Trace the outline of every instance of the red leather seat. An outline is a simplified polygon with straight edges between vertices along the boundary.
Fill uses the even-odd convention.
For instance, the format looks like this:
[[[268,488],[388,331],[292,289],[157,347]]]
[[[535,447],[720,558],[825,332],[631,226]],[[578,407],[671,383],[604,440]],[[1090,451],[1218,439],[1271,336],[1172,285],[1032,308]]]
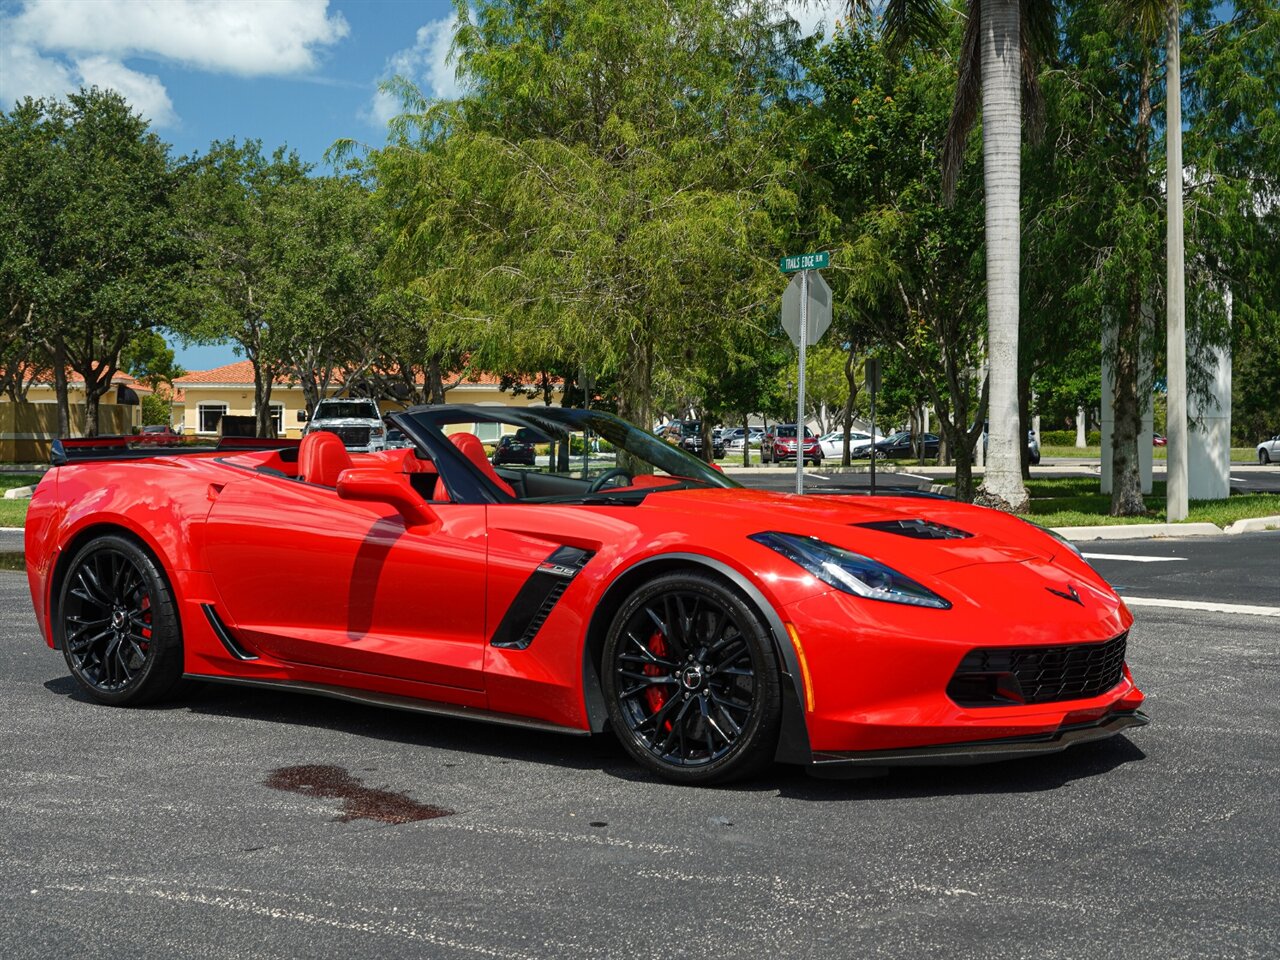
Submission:
[[[309,483],[335,488],[340,473],[352,466],[352,461],[341,439],[334,434],[326,432],[314,432],[306,435],[299,444],[298,471],[299,478]]]
[[[449,440],[487,477],[498,487],[514,498],[515,490],[499,476],[486,456],[482,442],[473,434],[464,432],[449,435]],[[434,501],[446,501],[450,499],[442,479],[438,480],[433,495]]]

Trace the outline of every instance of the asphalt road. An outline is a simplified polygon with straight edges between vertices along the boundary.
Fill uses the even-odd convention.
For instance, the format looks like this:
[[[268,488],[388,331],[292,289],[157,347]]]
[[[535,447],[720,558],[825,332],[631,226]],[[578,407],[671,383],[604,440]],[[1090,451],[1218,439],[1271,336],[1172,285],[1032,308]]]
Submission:
[[[744,786],[711,790],[669,787],[634,768],[609,738],[574,739],[429,718],[303,697],[207,686],[165,707],[132,711],[96,706],[79,697],[58,654],[39,643],[21,574],[0,572],[0,863],[0,936],[8,960],[29,957],[498,957],[947,957],[1126,958],[1274,957],[1280,934],[1280,860],[1274,850],[1280,803],[1280,632],[1269,618],[1140,608],[1128,659],[1147,695],[1152,726],[1054,757],[971,768],[899,771],[879,780],[829,783],[783,768]],[[1148,568],[1175,566],[1110,560],[1137,589],[1162,587]],[[1211,565],[1224,557],[1195,557],[1204,581],[1274,574]]]

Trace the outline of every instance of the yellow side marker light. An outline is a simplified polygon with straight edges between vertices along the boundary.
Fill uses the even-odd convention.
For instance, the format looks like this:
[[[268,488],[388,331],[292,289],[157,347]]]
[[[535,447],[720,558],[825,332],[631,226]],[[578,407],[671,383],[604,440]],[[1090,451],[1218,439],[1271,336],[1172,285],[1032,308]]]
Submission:
[[[785,626],[797,655],[801,670],[804,688],[806,708],[807,712],[814,712],[814,692],[806,657],[797,631],[793,624],[787,622]]]

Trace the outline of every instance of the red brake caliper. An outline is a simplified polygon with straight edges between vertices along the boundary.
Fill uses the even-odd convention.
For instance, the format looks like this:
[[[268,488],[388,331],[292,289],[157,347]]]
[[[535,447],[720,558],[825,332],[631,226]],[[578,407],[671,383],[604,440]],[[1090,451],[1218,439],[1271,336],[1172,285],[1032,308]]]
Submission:
[[[662,708],[669,698],[668,690],[662,685],[654,685],[645,690],[644,697],[651,712],[655,713]],[[664,639],[659,631],[655,631],[649,639],[648,648],[656,657],[665,658],[668,651]],[[643,668],[643,673],[649,676],[662,676],[665,672],[663,668],[656,664],[646,664]],[[663,726],[669,730],[670,722],[666,721]]]

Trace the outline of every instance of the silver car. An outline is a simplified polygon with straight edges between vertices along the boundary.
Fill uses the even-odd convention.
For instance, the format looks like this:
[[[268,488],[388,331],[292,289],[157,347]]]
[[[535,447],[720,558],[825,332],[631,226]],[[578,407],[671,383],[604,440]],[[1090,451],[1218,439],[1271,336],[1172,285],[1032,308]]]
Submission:
[[[1280,462],[1280,434],[1268,440],[1265,440],[1258,444],[1256,450],[1258,461],[1260,465],[1266,465],[1273,462]]]

